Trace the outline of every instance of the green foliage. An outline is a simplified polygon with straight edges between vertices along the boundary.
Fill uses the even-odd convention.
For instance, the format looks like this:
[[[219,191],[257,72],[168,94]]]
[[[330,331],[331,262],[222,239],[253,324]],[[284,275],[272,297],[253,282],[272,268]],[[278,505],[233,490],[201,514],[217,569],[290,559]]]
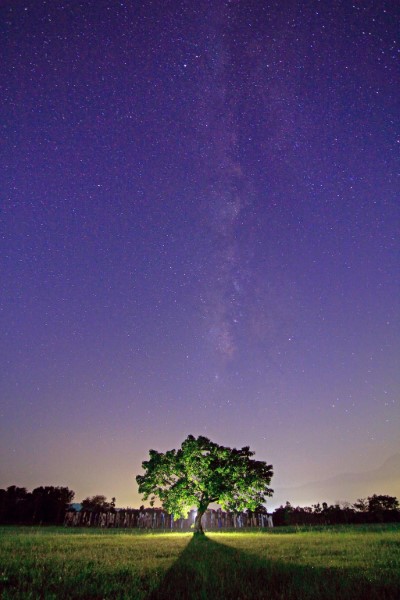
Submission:
[[[251,458],[254,454],[248,447],[238,449],[221,446],[202,436],[196,437],[189,435],[178,450],[175,449],[162,453],[150,449],[150,459],[141,463],[146,474],[135,477],[144,500],[150,499],[150,504],[154,505],[156,497],[160,499],[165,509],[178,517],[186,518],[191,507],[196,506],[199,512],[203,513],[211,502],[217,502],[225,510],[235,511],[254,510],[261,504],[266,501],[266,497],[271,496],[273,491],[268,487],[273,474],[272,467],[263,461],[258,461]]]

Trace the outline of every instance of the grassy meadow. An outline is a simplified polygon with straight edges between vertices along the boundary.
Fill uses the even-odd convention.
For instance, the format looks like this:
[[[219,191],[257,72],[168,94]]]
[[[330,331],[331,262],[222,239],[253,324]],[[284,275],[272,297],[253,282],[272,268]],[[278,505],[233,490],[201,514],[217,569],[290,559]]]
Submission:
[[[187,533],[145,533],[132,530],[102,530],[20,527],[0,527],[0,598],[5,599],[58,599],[62,598],[151,599],[255,599],[259,598],[278,599],[396,599],[400,599],[400,525],[371,525],[316,528],[281,528],[270,531],[234,532],[211,532],[202,537]]]

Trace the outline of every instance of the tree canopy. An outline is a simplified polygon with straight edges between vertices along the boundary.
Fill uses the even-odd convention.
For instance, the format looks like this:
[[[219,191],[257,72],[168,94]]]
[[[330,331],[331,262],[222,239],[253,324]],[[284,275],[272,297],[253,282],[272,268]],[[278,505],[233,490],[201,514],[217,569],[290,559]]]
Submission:
[[[191,507],[195,506],[197,510],[195,525],[195,532],[202,532],[201,518],[210,503],[216,502],[225,510],[233,511],[254,510],[262,504],[274,492],[269,486],[273,473],[271,465],[251,458],[254,454],[248,446],[238,449],[221,446],[205,437],[189,435],[178,450],[173,449],[164,453],[153,450],[149,451],[150,459],[142,463],[145,474],[136,476],[139,492],[143,494],[143,500],[149,500],[152,507],[158,497],[167,511],[178,517],[186,518]]]
[[[0,523],[33,523],[58,524],[62,523],[66,511],[74,496],[74,492],[67,487],[43,486],[35,488],[32,492],[28,492],[26,488],[22,488],[14,485],[8,487],[7,490],[0,489]]]
[[[396,497],[388,496],[390,495],[378,495],[374,494],[373,496],[368,497],[368,510],[371,512],[383,511],[392,510],[397,510],[399,507],[399,503]]]
[[[89,510],[93,512],[104,512],[115,509],[115,498],[111,498],[113,499],[109,503],[104,495],[96,495],[94,496],[85,498],[81,503],[82,510]]]

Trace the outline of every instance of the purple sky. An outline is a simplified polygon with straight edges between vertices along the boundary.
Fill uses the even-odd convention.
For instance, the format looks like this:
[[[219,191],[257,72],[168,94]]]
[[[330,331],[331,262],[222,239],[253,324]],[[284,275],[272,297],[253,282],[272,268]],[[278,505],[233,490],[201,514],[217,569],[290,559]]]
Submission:
[[[76,500],[97,493],[116,497],[118,506],[139,504],[135,477],[150,448],[165,450],[178,446],[190,432],[230,446],[250,445],[258,459],[274,464],[276,501],[352,500],[375,492],[400,495],[400,453],[399,200],[399,4],[394,1],[215,1],[10,0],[1,3],[1,271],[0,486],[67,485],[76,491]],[[342,482],[332,491],[328,485],[301,498],[293,488],[349,472],[356,474],[375,470],[370,480],[363,475],[356,490]],[[392,466],[383,482],[375,471],[388,460]]]

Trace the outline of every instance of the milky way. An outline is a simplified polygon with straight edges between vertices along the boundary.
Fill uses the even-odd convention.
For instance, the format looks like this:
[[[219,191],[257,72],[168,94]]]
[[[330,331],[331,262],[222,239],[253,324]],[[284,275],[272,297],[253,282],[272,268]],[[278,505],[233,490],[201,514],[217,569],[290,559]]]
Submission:
[[[312,481],[323,482],[346,470],[356,474],[385,465],[385,479],[339,486],[336,498],[328,485],[300,497],[303,502],[348,500],[374,493],[400,494],[400,474],[392,467],[399,452],[399,136],[398,3],[391,1],[350,2],[172,1],[154,2],[29,0],[25,2],[3,2],[0,9],[2,60],[0,67],[2,142],[1,179],[1,299],[2,341],[0,485],[68,485],[77,492],[77,500],[96,492],[116,497],[119,505],[139,503],[134,477],[151,446],[161,450],[177,446],[189,433],[206,435],[222,444],[253,447],[258,457],[274,465],[276,501],[295,500],[296,486]],[[295,495],[286,499],[280,489]]]

